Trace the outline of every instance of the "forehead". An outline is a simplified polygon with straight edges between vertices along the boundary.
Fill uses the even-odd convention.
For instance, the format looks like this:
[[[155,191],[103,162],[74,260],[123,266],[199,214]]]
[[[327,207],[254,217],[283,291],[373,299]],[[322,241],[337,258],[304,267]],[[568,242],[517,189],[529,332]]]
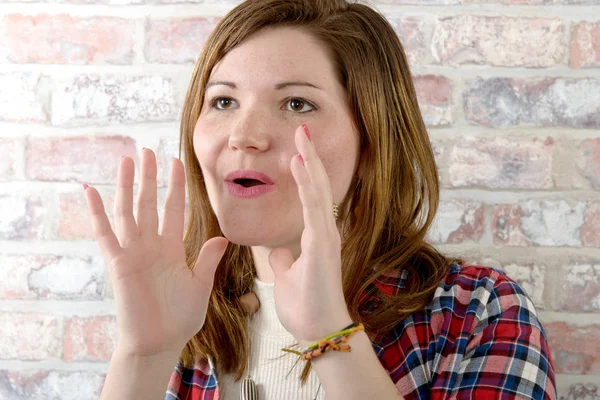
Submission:
[[[308,81],[322,88],[332,89],[338,83],[335,69],[326,48],[314,37],[302,29],[286,27],[264,29],[252,35],[230,51],[215,65],[211,74],[211,80],[233,80],[242,87],[250,87],[264,85],[272,86],[276,83],[283,80],[303,80]]]

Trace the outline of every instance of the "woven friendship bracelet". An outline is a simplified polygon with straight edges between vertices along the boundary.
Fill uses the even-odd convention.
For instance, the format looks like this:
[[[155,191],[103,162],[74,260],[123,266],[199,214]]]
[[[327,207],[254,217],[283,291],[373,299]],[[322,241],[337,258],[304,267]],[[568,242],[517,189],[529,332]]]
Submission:
[[[345,343],[360,330],[364,330],[364,325],[357,323],[353,323],[339,332],[326,337],[320,340],[316,343],[301,351],[300,355],[302,360],[307,361],[315,358],[330,350],[334,351],[349,352],[351,351],[351,347]]]

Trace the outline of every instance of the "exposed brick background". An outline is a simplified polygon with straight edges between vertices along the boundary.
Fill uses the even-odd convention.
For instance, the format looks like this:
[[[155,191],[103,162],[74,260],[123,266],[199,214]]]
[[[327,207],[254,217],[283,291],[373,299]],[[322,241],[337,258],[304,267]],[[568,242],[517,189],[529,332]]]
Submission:
[[[212,29],[238,0],[0,0],[0,399],[98,399],[118,334],[112,291],[98,246],[94,242],[81,184],[92,184],[100,191],[111,219],[118,162],[124,154],[133,157],[138,167],[141,147],[153,148],[158,158],[159,212],[162,220],[171,157],[178,157],[179,115],[194,63]],[[463,256],[469,261],[502,269],[521,284],[536,306],[548,336],[557,373],[559,397],[571,400],[600,398],[600,0],[381,0],[372,2],[389,18],[406,49],[423,116],[430,134],[442,187],[441,204],[428,240],[447,253]]]

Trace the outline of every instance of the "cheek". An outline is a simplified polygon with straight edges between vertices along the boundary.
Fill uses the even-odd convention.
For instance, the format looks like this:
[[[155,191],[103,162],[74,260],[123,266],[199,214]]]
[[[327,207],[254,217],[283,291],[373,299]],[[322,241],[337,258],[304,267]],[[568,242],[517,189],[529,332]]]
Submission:
[[[203,170],[213,170],[216,163],[217,155],[216,149],[218,145],[217,141],[211,139],[210,133],[203,129],[203,125],[197,124],[194,131],[193,142],[194,152]]]

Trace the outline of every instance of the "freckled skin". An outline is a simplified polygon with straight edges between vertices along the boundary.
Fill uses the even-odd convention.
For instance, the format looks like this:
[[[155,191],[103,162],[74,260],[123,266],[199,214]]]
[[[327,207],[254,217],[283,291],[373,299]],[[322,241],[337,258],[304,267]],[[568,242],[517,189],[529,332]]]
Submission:
[[[209,81],[229,81],[235,83],[236,90],[222,84],[208,88],[200,116],[195,127],[193,142],[195,151],[204,175],[210,200],[224,234],[232,242],[261,248],[289,247],[295,255],[299,253],[303,224],[302,206],[290,167],[290,161],[298,152],[294,140],[294,132],[303,123],[307,124],[313,141],[329,177],[335,202],[340,203],[345,196],[356,170],[359,151],[359,138],[353,127],[351,113],[347,105],[345,90],[337,79],[333,65],[321,44],[304,31],[291,28],[278,28],[260,31],[229,52],[214,68]],[[224,179],[229,172],[244,169],[253,169],[267,174],[275,181],[276,189],[257,198],[241,199],[229,195]],[[277,91],[274,86],[285,81],[307,81],[323,90],[300,86],[290,86]],[[217,97],[226,97],[214,106],[220,109],[211,108],[211,100]]]

